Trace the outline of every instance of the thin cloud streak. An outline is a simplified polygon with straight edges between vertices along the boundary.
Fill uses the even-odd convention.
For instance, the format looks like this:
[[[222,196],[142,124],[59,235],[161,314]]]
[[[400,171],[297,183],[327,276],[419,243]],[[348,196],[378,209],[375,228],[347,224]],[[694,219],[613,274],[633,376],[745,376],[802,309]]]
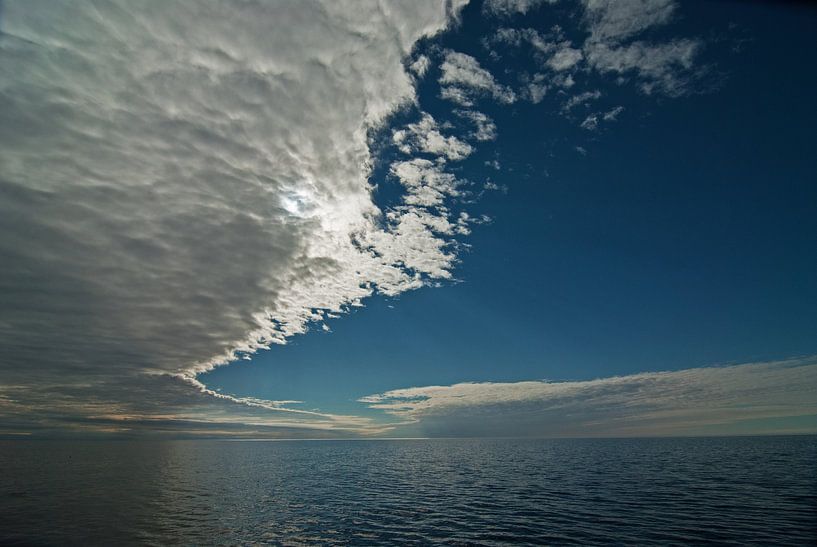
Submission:
[[[448,386],[431,386],[400,389],[361,398],[360,402],[405,420],[414,421],[417,431],[436,436],[480,435],[559,436],[633,436],[750,433],[768,432],[763,421],[802,417],[809,420],[801,432],[817,432],[817,357],[782,361],[690,369],[670,372],[654,372],[584,381],[561,382],[531,381],[508,383],[461,383]]]

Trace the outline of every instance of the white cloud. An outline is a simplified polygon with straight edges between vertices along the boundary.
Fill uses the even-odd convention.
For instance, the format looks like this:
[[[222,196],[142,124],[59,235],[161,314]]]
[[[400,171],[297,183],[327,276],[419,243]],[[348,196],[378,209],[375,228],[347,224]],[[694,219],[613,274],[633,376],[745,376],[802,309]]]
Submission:
[[[32,397],[39,386],[52,385],[51,397],[83,406],[103,389],[129,400],[128,389],[113,389],[118,382],[129,386],[148,372],[191,379],[193,374],[305,331],[310,323],[358,304],[375,290],[393,295],[448,276],[454,259],[440,219],[412,209],[385,215],[372,202],[367,131],[415,95],[403,62],[417,39],[441,30],[462,2],[365,3],[305,1],[278,3],[167,2],[136,12],[129,2],[4,3],[0,91],[4,103],[0,128],[0,285],[0,384],[27,385]],[[468,144],[426,134],[423,148],[452,158],[468,155]],[[198,401],[196,390],[181,400]],[[190,383],[174,384],[176,394]]]
[[[430,66],[430,60],[428,56],[424,55],[420,55],[414,62],[409,65],[409,68],[419,77],[423,77],[426,73]]]
[[[407,190],[407,194],[402,200],[407,204],[428,207],[442,205],[446,197],[453,197],[459,195],[457,189],[460,183],[452,174],[442,172],[437,163],[425,159],[416,158],[409,160],[395,163],[391,165],[390,171],[403,185]]]
[[[655,26],[666,24],[672,17],[676,9],[676,4],[674,0],[584,0],[585,10],[585,17],[591,29],[591,35],[590,40],[594,42],[615,43],[631,37]]]
[[[624,111],[624,106],[617,106],[603,114],[603,121],[613,121],[617,120],[618,116]]]
[[[547,62],[548,66],[557,71],[563,71],[572,68],[584,57],[581,51],[568,46],[567,45],[553,54]]]
[[[583,105],[591,101],[595,101],[601,97],[601,92],[597,90],[592,91],[588,91],[580,93],[571,97],[563,104],[562,109],[563,112],[568,112],[578,106]]]
[[[489,72],[480,66],[476,59],[463,53],[447,51],[444,62],[440,66],[442,73],[438,82],[445,86],[453,86],[465,93],[472,92],[487,93],[494,97],[497,101],[507,104],[513,103],[516,99],[514,92],[509,87],[499,84]]]
[[[473,147],[466,142],[454,136],[443,136],[437,123],[431,115],[423,113],[419,122],[408,124],[406,128],[394,131],[392,140],[404,154],[413,154],[420,151],[445,157],[453,161],[462,160],[472,153]]]
[[[516,14],[524,14],[538,7],[543,4],[554,4],[558,0],[486,0],[483,5],[483,12],[490,15],[507,17]]]
[[[621,106],[617,106],[606,112],[598,112],[587,115],[580,125],[583,129],[591,131],[597,130],[602,122],[611,122],[616,120],[618,116],[625,108]]]
[[[492,119],[485,114],[481,112],[470,110],[457,110],[456,114],[469,120],[475,125],[475,129],[470,135],[478,141],[488,141],[495,140],[497,136],[497,129],[495,124]]]
[[[526,92],[525,95],[533,104],[537,104],[543,100],[548,90],[548,86],[542,83],[534,82],[529,83],[526,88]]]
[[[694,66],[694,59],[702,46],[697,40],[680,39],[667,43],[655,45],[642,42],[636,42],[620,47],[610,47],[605,44],[596,44],[586,50],[588,62],[601,72],[634,73],[641,79],[641,88],[646,94],[659,91],[671,96],[681,95],[686,92],[689,80],[693,77],[690,73]]]
[[[574,66],[582,57],[581,51],[573,48],[571,42],[565,39],[561,27],[556,26],[548,32],[543,33],[531,28],[516,29],[512,28],[499,28],[492,37],[485,39],[486,46],[495,43],[516,47],[520,47],[524,42],[532,47],[537,59],[545,65],[548,65],[555,70],[562,70]],[[556,59],[552,60],[554,54],[559,54]]]
[[[647,94],[658,92],[671,96],[677,96],[686,93],[689,87],[689,82],[695,79],[694,60],[703,45],[698,39],[678,39],[662,43],[651,43],[643,40],[631,41],[635,37],[651,28],[668,23],[676,10],[676,3],[672,0],[637,0],[625,2],[618,2],[611,0],[585,0],[585,20],[591,33],[584,45],[584,54],[590,66],[603,73],[612,72],[620,74],[631,73],[638,77],[641,90]]]
[[[706,70],[695,66],[695,61],[703,45],[700,40],[688,38],[654,42],[644,39],[650,30],[670,22],[678,8],[675,0],[639,0],[627,1],[605,0],[583,0],[582,22],[589,33],[581,46],[574,46],[560,26],[554,25],[549,31],[541,31],[531,28],[500,28],[483,42],[487,49],[494,43],[517,47],[526,44],[530,45],[533,56],[543,68],[549,68],[557,74],[549,74],[548,84],[565,88],[571,87],[575,82],[573,74],[588,68],[617,75],[625,82],[624,76],[630,75],[644,94],[661,93],[671,96],[678,96],[688,92],[691,86]],[[534,102],[543,96],[528,85],[521,93]]]
[[[584,119],[580,125],[584,129],[592,131],[597,129],[599,124],[598,115],[594,114],[590,114]]]
[[[465,108],[469,108],[474,106],[474,101],[466,90],[460,87],[452,86],[448,86],[441,89],[440,98],[451,101]]]
[[[362,402],[405,420],[418,423],[421,431],[437,435],[621,435],[662,435],[743,432],[763,432],[763,420],[808,416],[817,417],[817,357],[786,361],[691,369],[672,372],[653,372],[585,381],[554,382],[532,381],[509,383],[463,383],[447,386],[433,386],[399,389],[362,398]],[[813,420],[812,433],[817,425]]]

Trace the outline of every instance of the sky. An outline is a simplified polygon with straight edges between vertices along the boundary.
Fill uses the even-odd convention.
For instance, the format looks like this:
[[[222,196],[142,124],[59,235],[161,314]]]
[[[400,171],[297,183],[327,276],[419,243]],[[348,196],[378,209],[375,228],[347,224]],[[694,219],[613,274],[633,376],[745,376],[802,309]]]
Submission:
[[[288,438],[444,436],[622,436],[817,433],[817,155],[814,142],[817,76],[807,65],[817,27],[817,11],[806,3],[547,0],[388,2],[190,2],[2,2],[0,15],[0,436],[211,436]]]

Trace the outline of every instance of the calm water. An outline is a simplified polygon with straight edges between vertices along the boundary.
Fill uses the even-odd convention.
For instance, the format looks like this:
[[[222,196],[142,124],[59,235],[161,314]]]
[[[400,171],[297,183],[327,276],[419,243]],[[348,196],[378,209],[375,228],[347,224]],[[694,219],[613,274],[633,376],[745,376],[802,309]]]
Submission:
[[[525,542],[535,544],[598,543],[665,544],[692,542],[817,545],[817,437],[632,440],[444,440],[279,442],[180,441],[168,442],[0,442],[0,544],[254,544],[364,544],[405,543],[496,544]]]

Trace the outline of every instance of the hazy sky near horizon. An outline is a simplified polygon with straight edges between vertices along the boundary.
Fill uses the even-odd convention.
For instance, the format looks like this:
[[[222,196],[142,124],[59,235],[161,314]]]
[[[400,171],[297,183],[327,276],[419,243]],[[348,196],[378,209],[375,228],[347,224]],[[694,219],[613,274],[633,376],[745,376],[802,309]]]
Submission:
[[[817,10],[800,3],[564,0],[516,0],[397,2],[144,2],[0,2],[0,435],[152,434],[293,437],[454,435],[583,436],[817,432],[817,110],[817,75],[810,69]]]

